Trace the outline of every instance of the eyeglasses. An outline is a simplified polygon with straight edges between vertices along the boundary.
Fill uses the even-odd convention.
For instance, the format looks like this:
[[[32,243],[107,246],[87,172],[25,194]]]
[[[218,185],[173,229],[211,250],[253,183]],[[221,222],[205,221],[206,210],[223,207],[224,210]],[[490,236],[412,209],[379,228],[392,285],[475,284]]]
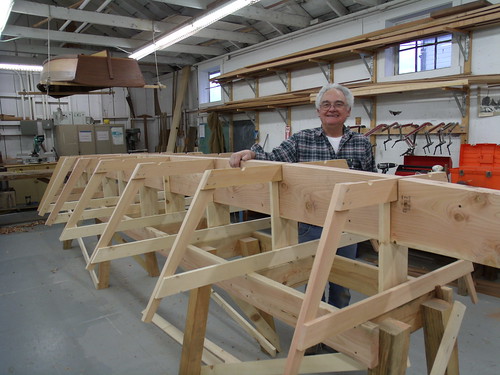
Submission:
[[[348,105],[347,104],[341,101],[336,101],[332,103],[327,101],[320,103],[320,108],[323,110],[329,110],[332,106],[337,109],[339,109],[343,108]]]

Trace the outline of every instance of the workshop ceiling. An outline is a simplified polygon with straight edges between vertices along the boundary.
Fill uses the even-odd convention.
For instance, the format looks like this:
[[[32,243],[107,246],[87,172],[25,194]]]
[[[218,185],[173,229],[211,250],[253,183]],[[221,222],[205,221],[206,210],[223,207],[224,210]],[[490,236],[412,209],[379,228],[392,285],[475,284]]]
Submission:
[[[202,0],[16,0],[8,21],[1,37],[0,50],[0,62],[12,62],[41,63],[46,60],[48,55],[55,56],[73,54],[90,54],[107,49],[113,57],[126,57],[135,50],[163,34],[196,17],[225,1]],[[218,56],[304,29],[323,22],[385,3],[392,0],[263,0],[219,21],[199,33],[161,51],[140,60],[141,68],[146,75],[160,75]]]

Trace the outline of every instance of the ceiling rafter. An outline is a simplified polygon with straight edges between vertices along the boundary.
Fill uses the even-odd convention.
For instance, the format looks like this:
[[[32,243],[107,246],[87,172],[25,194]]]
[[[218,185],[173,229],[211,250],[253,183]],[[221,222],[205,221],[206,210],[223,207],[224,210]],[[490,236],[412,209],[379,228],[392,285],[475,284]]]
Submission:
[[[14,58],[39,60],[47,58],[49,44],[51,56],[62,54],[91,54],[106,49],[116,57],[126,56],[156,39],[229,0],[105,0],[17,0],[1,38],[0,49],[0,61]],[[377,5],[396,0],[262,0],[216,22],[194,35],[164,50],[156,52],[157,63],[153,55],[143,59],[138,63],[148,69],[158,63],[160,74],[187,65],[192,65],[217,56],[226,56],[232,52],[305,29],[320,22],[327,22]],[[38,28],[33,26],[43,22]],[[44,19],[51,21],[48,25]]]
[[[99,36],[87,34],[77,34],[68,32],[52,31],[43,30],[19,26],[7,25],[2,34],[7,35],[26,38],[42,40],[48,40],[75,44],[90,45],[106,47],[112,46],[124,49],[134,50],[138,48],[151,40],[143,40],[120,38],[105,36]],[[181,52],[214,56],[223,54],[226,52],[224,49],[216,47],[208,47],[182,44],[178,43],[169,47],[169,51],[176,52]]]
[[[124,16],[113,15],[89,11],[72,9],[54,6],[49,6],[28,1],[17,0],[13,8],[13,12],[23,14],[28,14],[86,23],[90,22],[95,25],[102,25],[110,27],[116,27],[135,30],[148,31],[162,32],[170,31],[178,26],[177,24],[160,21],[154,21]],[[198,32],[197,36],[212,39],[220,39],[233,41],[243,43],[256,44],[266,39],[256,34],[245,33],[234,31],[219,30],[211,28],[207,28]]]
[[[349,14],[349,12],[347,8],[338,0],[324,0],[325,2],[332,11],[334,11],[339,17],[342,16]]]

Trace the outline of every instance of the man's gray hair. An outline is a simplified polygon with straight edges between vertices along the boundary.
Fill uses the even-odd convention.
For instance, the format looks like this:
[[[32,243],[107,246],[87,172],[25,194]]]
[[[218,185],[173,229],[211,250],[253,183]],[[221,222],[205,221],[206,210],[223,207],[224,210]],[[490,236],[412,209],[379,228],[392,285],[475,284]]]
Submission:
[[[347,103],[346,103],[350,110],[352,108],[354,104],[354,97],[352,93],[348,88],[336,83],[329,83],[322,87],[320,91],[318,93],[316,97],[315,104],[316,109],[319,109],[322,101],[323,95],[328,91],[334,89],[339,91],[343,93],[346,99]]]

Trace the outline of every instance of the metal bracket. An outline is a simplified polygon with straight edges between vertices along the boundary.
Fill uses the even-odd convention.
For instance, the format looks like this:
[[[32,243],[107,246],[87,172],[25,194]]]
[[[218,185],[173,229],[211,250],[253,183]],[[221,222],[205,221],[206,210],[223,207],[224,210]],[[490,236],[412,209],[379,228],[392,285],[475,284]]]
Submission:
[[[327,64],[320,62],[317,61],[318,66],[322,72],[328,83],[329,81],[330,83],[330,65],[328,62]],[[328,69],[325,69],[325,65],[326,67]]]
[[[289,89],[288,81],[287,76],[287,72],[285,71],[275,71],[276,74],[283,84],[286,90],[288,91]]]
[[[465,61],[469,61],[470,43],[470,37],[469,33],[461,32],[453,32],[453,34]]]
[[[252,90],[254,93],[254,95],[257,95],[256,88],[256,80],[254,79],[251,80],[247,78],[245,78],[245,80],[248,85]]]
[[[221,114],[219,114],[220,118],[221,116],[225,122],[229,124],[230,122],[230,120],[225,115]]]
[[[276,108],[276,111],[280,116],[285,124],[286,125],[288,125],[288,110],[286,109],[283,110],[283,109]],[[284,115],[283,113],[284,111]]]
[[[374,70],[374,59],[373,54],[369,54],[361,52],[358,52],[360,57],[362,60],[372,80],[373,80]]]
[[[256,125],[255,120],[255,116],[252,118],[249,113],[251,113],[246,111],[245,112],[246,116],[247,116],[254,126],[255,127]],[[255,112],[250,112],[253,113]]]
[[[366,100],[362,100],[362,104],[370,120],[374,119],[373,118],[373,101],[370,100],[369,103],[369,109],[366,104]]]
[[[227,86],[226,84],[220,84],[220,86],[224,92],[227,97],[230,98],[231,98],[230,91]]]
[[[466,104],[467,94],[464,92],[461,93],[461,98],[459,98],[459,94],[458,94],[455,92],[453,92],[453,95],[459,109],[461,113],[462,117],[466,117],[467,112],[466,109]]]

